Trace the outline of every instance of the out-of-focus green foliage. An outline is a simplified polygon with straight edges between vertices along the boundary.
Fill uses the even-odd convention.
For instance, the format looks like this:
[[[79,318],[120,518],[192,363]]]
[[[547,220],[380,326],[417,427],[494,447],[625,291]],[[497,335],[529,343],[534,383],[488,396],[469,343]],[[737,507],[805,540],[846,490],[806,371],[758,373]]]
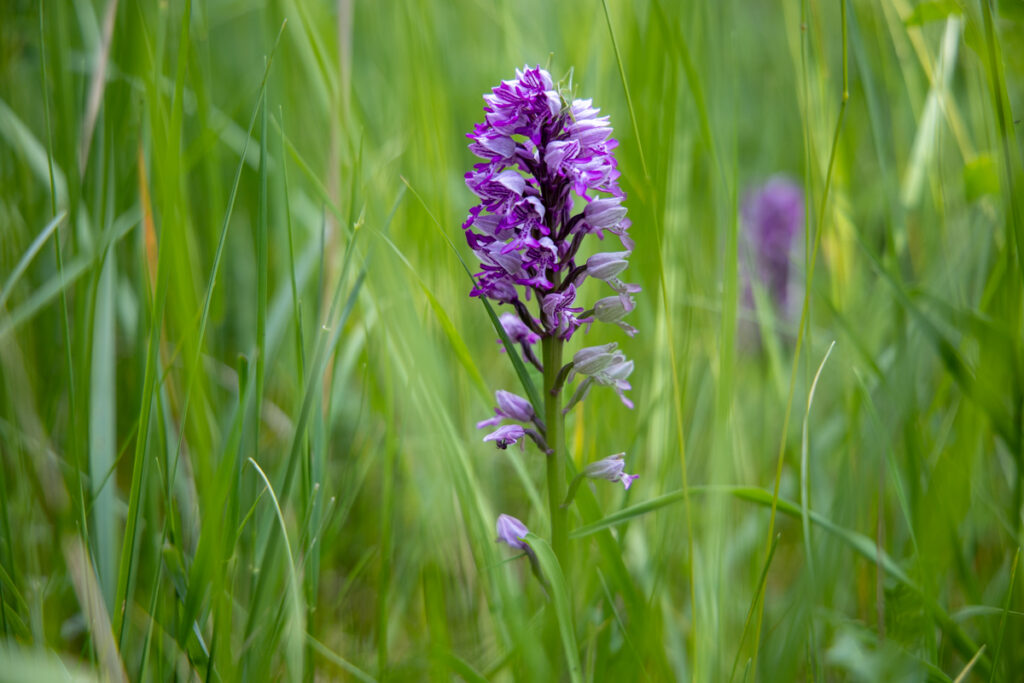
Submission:
[[[622,2],[514,0],[16,1],[0,3],[0,681],[32,674],[55,679],[354,680],[655,680],[955,680],[1020,680],[1024,665],[1024,585],[1014,559],[1024,537],[1024,149],[1019,142],[1024,105],[1024,14],[1016,2],[825,1]],[[543,458],[533,450],[494,451],[473,425],[491,413],[490,391],[519,383],[458,260],[471,258],[460,228],[472,199],[461,177],[474,161],[463,137],[483,115],[481,95],[524,64],[544,65],[611,116],[636,247],[628,278],[641,284],[633,339],[596,325],[586,344],[617,340],[635,364],[632,413],[601,389],[568,415],[569,450],[579,465],[624,450],[641,477],[631,489],[585,483],[570,514],[573,560],[546,591],[515,553],[493,541],[496,514],[512,513],[547,538]],[[797,266],[806,315],[779,313],[745,277],[741,200],[750,188],[780,172],[804,186],[807,221]],[[588,283],[582,298],[605,295]]]

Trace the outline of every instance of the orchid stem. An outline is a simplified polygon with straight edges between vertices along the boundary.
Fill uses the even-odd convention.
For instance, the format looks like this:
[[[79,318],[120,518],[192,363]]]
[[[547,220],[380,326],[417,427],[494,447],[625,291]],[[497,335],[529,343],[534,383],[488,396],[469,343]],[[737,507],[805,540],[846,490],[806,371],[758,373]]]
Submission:
[[[560,383],[558,379],[562,365],[563,340],[553,336],[542,339],[544,375],[544,383],[545,421],[547,429],[547,474],[549,513],[551,522],[552,548],[563,570],[567,570],[568,526],[567,511],[561,504],[566,488],[564,421],[564,417],[560,409]]]

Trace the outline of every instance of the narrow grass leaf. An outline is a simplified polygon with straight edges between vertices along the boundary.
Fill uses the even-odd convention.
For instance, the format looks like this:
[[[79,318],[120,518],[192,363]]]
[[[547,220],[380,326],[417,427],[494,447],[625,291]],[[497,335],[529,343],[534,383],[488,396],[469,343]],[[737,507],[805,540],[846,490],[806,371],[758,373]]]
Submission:
[[[575,683],[582,683],[582,669],[580,663],[571,604],[568,588],[562,569],[551,547],[546,540],[530,532],[524,539],[534,551],[543,574],[548,581],[555,613],[558,625],[570,678]]]
[[[810,501],[810,484],[808,456],[809,448],[809,429],[810,413],[818,381],[836,342],[832,340],[814,376],[809,392],[802,426],[800,474],[800,496],[801,516],[805,555],[812,581],[814,580],[814,565],[812,549],[811,528],[809,511]]]
[[[743,644],[750,626],[752,618],[757,611],[764,594],[768,574],[781,534],[777,534],[762,567],[755,593],[748,608],[744,623],[730,675],[729,680],[734,680],[736,672],[743,650]],[[749,667],[753,660],[748,660]],[[746,671],[743,679],[746,680]]]
[[[304,668],[303,661],[303,634],[305,634],[305,616],[294,557],[288,535],[287,528],[279,501],[266,474],[253,458],[249,456],[248,461],[258,473],[273,503],[276,518],[280,526],[281,534],[285,547],[289,581],[288,604],[290,608],[286,631],[286,647],[284,656],[291,680],[297,681],[301,679]]]
[[[66,211],[62,211],[51,220],[40,232],[21,258],[6,280],[0,293],[0,310],[3,310],[6,303],[15,286],[29,265],[49,238],[57,229],[67,216]]]
[[[115,683],[128,680],[112,630],[109,615],[103,602],[100,587],[93,570],[85,544],[80,537],[69,537],[63,544],[63,552],[74,590],[89,623],[91,635],[99,653],[99,658],[106,678]]]
[[[1010,572],[1007,593],[997,632],[995,649],[992,659],[992,668],[989,680],[992,683],[995,679],[998,669],[999,657],[1005,632],[1007,617],[1010,611],[1010,608],[1016,576],[1016,572],[1021,551],[1022,550],[1018,547],[1015,553]],[[974,659],[960,676],[963,677],[973,664]],[[982,653],[980,649],[975,659]]]
[[[962,683],[967,680],[967,677],[985,651],[986,647],[984,643],[978,650],[976,654],[970,659],[963,669],[955,679],[953,679],[953,683]],[[994,676],[995,669],[993,668],[992,676]],[[994,678],[990,678],[990,680],[994,680]]]

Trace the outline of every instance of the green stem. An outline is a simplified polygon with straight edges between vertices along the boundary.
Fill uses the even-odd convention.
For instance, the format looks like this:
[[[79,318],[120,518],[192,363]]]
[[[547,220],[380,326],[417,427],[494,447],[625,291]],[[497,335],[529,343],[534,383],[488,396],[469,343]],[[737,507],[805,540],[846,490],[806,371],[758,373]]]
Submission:
[[[566,558],[568,545],[568,529],[567,510],[561,507],[561,503],[566,491],[566,473],[564,459],[564,418],[560,409],[560,388],[558,384],[558,377],[562,364],[563,340],[549,336],[542,341],[544,376],[544,400],[546,431],[546,439],[549,450],[547,456],[547,474],[549,513],[551,522],[552,548],[563,570],[567,570]]]

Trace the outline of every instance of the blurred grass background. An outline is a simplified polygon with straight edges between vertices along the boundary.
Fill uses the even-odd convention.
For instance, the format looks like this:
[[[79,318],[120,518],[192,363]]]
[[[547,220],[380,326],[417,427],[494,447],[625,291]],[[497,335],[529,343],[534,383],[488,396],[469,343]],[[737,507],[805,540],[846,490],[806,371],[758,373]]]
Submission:
[[[568,418],[570,451],[579,464],[622,450],[641,477],[627,495],[611,485],[587,486],[572,513],[574,563],[564,568],[584,680],[1024,680],[1024,584],[1017,569],[1024,481],[1024,165],[1018,136],[1024,103],[1024,7],[1016,1],[641,2],[204,0],[155,2],[9,0],[0,17],[0,679],[556,680],[570,674],[545,625],[550,602],[522,560],[494,542],[494,518],[505,511],[546,535],[542,457],[485,447],[473,423],[490,414],[494,388],[516,389],[515,376],[457,258],[471,256],[459,228],[473,199],[461,180],[472,161],[464,136],[483,115],[481,95],[524,64],[543,64],[612,117],[636,246],[628,278],[645,286],[632,317],[636,338],[595,328],[585,344],[617,340],[635,364],[632,412],[600,390]],[[808,197],[801,269],[808,305],[802,322],[743,304],[739,202],[749,188],[780,171],[800,181]]]

